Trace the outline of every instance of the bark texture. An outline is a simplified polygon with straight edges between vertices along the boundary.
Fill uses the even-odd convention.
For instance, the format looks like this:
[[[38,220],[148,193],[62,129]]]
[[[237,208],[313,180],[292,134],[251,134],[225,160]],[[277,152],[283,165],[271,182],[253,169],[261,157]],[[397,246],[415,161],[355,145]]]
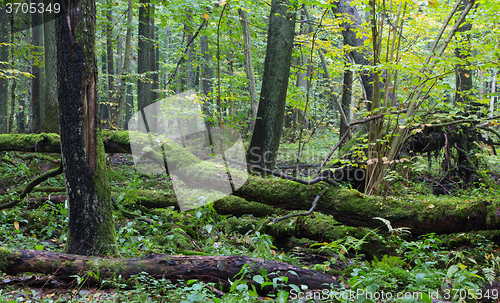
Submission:
[[[150,48],[148,40],[150,31],[150,0],[141,0],[139,8],[138,44],[138,73],[141,74],[142,79],[138,78],[137,89],[137,96],[138,110],[140,111],[151,103],[151,84],[147,82],[149,81],[144,79],[145,75],[143,74],[149,71],[150,53]]]
[[[251,111],[251,131],[253,131],[255,126],[256,116],[257,118],[258,104],[257,93],[253,68],[251,49],[251,43],[250,30],[246,14],[246,13],[242,8],[238,9],[238,13],[240,17],[240,23],[241,23],[244,41],[244,65],[246,74],[248,81],[248,89],[250,97]]]
[[[123,68],[120,83],[119,93],[117,105],[117,127],[120,129],[124,127],[123,119],[125,106],[126,93],[127,79],[126,75],[129,73],[130,59],[131,50],[132,30],[133,0],[128,0],[127,15],[127,25],[125,47],[125,54],[123,60]],[[128,123],[128,120],[124,121]]]
[[[0,134],[4,134],[7,133],[8,127],[7,128],[8,116],[8,106],[7,102],[8,98],[8,82],[6,78],[0,76]],[[9,43],[9,19],[4,6],[0,6],[0,43]],[[0,62],[6,62],[3,64],[0,63],[0,69],[5,69],[7,68],[6,64],[8,60],[8,45],[0,45]]]
[[[31,132],[39,133],[42,129],[43,113],[43,89],[42,70],[39,65],[40,64],[32,60],[32,73],[34,78],[31,79],[31,92],[30,113],[31,115],[29,128]],[[36,51],[40,51],[43,46],[43,27],[39,25],[43,23],[43,15],[37,13],[32,15],[32,22],[33,26],[32,30],[33,44],[36,48]],[[37,5],[43,1],[40,0],[31,2]]]
[[[344,22],[342,25],[343,28],[342,33],[344,44],[354,47],[360,48],[364,46],[364,41],[366,37],[361,38],[357,36],[357,32],[361,27],[362,21],[358,11],[355,7],[351,6],[351,0],[342,0],[334,3],[332,10],[333,14],[339,16],[349,16],[352,22]],[[360,74],[366,100],[372,100],[373,90],[373,74],[367,70]],[[355,63],[364,66],[370,66],[371,62],[366,58],[370,58],[373,54],[359,50],[353,50],[349,53],[352,57]],[[367,103],[368,110],[370,110],[370,103]]]
[[[56,20],[56,31],[58,55],[58,95],[61,129],[61,139],[62,155],[69,205],[68,239],[67,252],[81,254],[104,254],[116,252],[116,242],[109,185],[106,172],[105,154],[100,135],[98,113],[98,101],[96,88],[97,78],[97,71],[94,48],[95,30],[95,0],[82,0],[71,2],[61,2],[61,8],[63,17]]]
[[[43,124],[43,132],[48,133],[55,133],[59,134],[59,120],[57,94],[57,52],[56,45],[55,22],[47,11],[44,16],[44,38],[45,72],[45,118]],[[50,0],[45,0],[44,2],[46,6],[54,1]]]
[[[282,132],[291,59],[293,47],[296,12],[289,9],[290,3],[288,0],[273,0],[271,6],[264,72],[258,111],[254,130],[251,143],[247,154],[249,164],[256,165],[267,168],[273,168]]]
[[[268,278],[272,279],[279,276],[288,276],[288,283],[298,285],[307,285],[309,289],[329,289],[336,281],[332,276],[324,274],[305,268],[290,265],[286,263],[241,256],[174,256],[162,254],[152,254],[146,257],[125,259],[111,258],[103,259],[74,255],[31,250],[11,250],[0,247],[2,271],[8,274],[27,272],[51,274],[56,277],[69,278],[73,275],[81,275],[90,270],[100,272],[100,279],[112,279],[120,276],[125,281],[133,276],[145,271],[152,277],[170,279],[171,281],[197,279],[207,282],[213,282],[228,285],[228,280],[234,280],[244,265],[249,264],[245,278],[252,284],[251,276],[259,274],[259,268],[265,268],[269,274]],[[289,272],[294,271],[296,275]]]

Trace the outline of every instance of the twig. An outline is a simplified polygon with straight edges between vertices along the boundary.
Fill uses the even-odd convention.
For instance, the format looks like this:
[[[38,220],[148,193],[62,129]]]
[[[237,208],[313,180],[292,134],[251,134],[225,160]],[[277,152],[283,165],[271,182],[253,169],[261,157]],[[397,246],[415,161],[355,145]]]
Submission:
[[[205,18],[193,36],[187,44],[184,51],[184,56],[190,48],[190,46],[195,39],[198,35],[202,28],[206,25],[207,21]],[[186,57],[182,56],[177,63],[176,67],[173,73],[171,74],[169,79],[165,86],[168,86],[176,75],[180,65],[181,64],[184,62],[185,58]]]
[[[289,218],[302,216],[306,216],[312,213],[315,208],[316,207],[319,200],[321,198],[328,188],[326,185],[321,192],[317,195],[310,209],[306,212],[301,212],[289,214],[282,217],[276,218],[271,218],[272,222],[275,223]]]

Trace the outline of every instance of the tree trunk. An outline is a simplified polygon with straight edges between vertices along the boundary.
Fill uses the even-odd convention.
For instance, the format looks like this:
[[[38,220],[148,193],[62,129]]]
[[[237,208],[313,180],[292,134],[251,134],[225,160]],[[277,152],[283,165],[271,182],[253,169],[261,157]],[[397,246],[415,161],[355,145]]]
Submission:
[[[351,112],[350,108],[352,96],[352,90],[353,74],[351,70],[345,68],[344,73],[343,83],[342,98],[341,103],[343,111],[346,117],[346,122],[349,123],[350,121],[350,112]],[[340,128],[339,139],[347,132],[347,126],[341,118],[340,123]]]
[[[114,24],[113,15],[113,0],[108,0],[107,5],[107,10],[106,15],[107,19],[106,32],[106,53],[108,84],[108,106],[110,113],[110,125],[116,125],[116,121],[117,119],[116,115],[115,96],[114,73],[114,61],[113,40],[114,38],[112,29]]]
[[[89,255],[114,253],[116,249],[116,241],[109,184],[106,169],[105,156],[99,127],[97,87],[97,69],[94,49],[95,39],[96,10],[94,0],[83,0],[71,2],[61,2],[61,11],[65,18],[58,18],[56,22],[56,35],[58,51],[58,96],[61,127],[61,139],[62,159],[68,195],[69,213],[67,251],[71,253]]]
[[[251,124],[250,131],[253,132],[257,115],[258,107],[259,101],[258,103],[255,79],[253,68],[251,49],[251,42],[250,31],[246,14],[244,10],[240,8],[238,11],[242,28],[243,35],[244,41],[244,65],[246,74],[248,81],[248,90],[250,95],[251,115]]]
[[[7,133],[8,129],[8,79],[0,77],[0,134],[4,134]],[[0,5],[0,44],[9,42],[9,22],[8,15],[5,7]],[[7,69],[6,63],[8,62],[8,57],[9,53],[7,45],[0,45],[0,61],[6,64],[0,64],[0,69]]]
[[[490,116],[491,118],[494,116],[495,110],[495,103],[496,95],[495,97],[496,87],[496,83],[498,68],[494,68],[493,73],[491,87],[491,93],[492,95],[490,101]]]
[[[149,69],[152,73],[149,78],[152,82],[150,86],[151,91],[150,104],[159,98],[158,89],[159,89],[158,84],[158,72],[157,68],[158,66],[157,49],[156,43],[157,39],[156,39],[155,16],[155,7],[152,3],[150,8],[151,14],[150,13],[149,41]]]
[[[466,37],[459,37],[459,41],[462,46],[455,49],[455,56],[463,63],[457,65],[455,70],[456,84],[456,91],[454,99],[454,104],[460,103],[469,105],[470,99],[468,95],[473,86],[472,70],[471,70],[466,67],[468,64],[468,59],[466,59],[470,57],[470,48],[466,46],[469,43],[468,38],[465,33],[466,33],[472,29],[472,24],[464,20],[456,32]],[[468,4],[470,0],[463,0],[462,7],[462,11],[464,6]]]
[[[340,0],[340,1],[332,3],[332,12],[334,15],[341,14],[346,14],[351,17],[351,22],[344,22],[342,25],[342,34],[344,43],[353,47],[363,47],[366,37],[359,37],[357,34],[362,26],[362,21],[358,11],[355,7],[351,6],[351,0]],[[361,73],[361,79],[365,100],[370,101],[372,100],[373,90],[373,74],[368,70],[366,70]],[[367,58],[371,57],[372,53],[362,53],[354,50],[349,53],[357,65],[370,66],[371,62]],[[366,102],[367,110],[371,110],[370,102]]]
[[[134,106],[134,101],[132,84],[129,84],[127,87],[126,102],[125,116],[124,127],[126,129],[128,129],[128,124],[133,112]]]
[[[208,36],[202,35],[200,39],[200,50],[202,58],[201,68],[200,75],[200,92],[204,97],[201,109],[205,117],[205,121],[204,121],[206,129],[209,131],[213,125],[210,120],[213,117],[210,104],[213,104],[213,100],[211,99],[212,87],[213,70],[211,66],[211,60],[212,56],[209,47]],[[212,144],[210,136],[207,136],[204,145],[208,145]]]
[[[184,27],[186,38],[185,42],[186,46],[190,44],[187,50],[186,55],[187,59],[185,64],[186,76],[185,74],[186,80],[186,90],[190,90],[195,88],[195,69],[193,65],[195,58],[196,53],[195,51],[195,46],[194,42],[191,42],[194,34],[194,30],[192,26],[192,10],[188,9],[186,12]]]
[[[132,28],[133,6],[133,0],[128,0],[127,17],[127,25],[125,47],[125,54],[123,60],[123,68],[121,74],[119,94],[117,113],[117,125],[118,129],[124,128],[123,118],[125,106],[126,94],[126,90],[128,78],[124,75],[129,73],[130,60],[131,52]],[[124,120],[127,124],[128,119]]]
[[[57,95],[57,52],[56,45],[55,22],[53,18],[49,18],[49,13],[45,11],[45,15],[49,21],[45,20],[44,25],[44,44],[45,66],[45,118],[43,124],[43,131],[47,133],[55,133],[59,134],[59,119]],[[45,0],[45,6],[52,2],[52,0]]]
[[[266,54],[263,79],[258,111],[255,127],[249,149],[247,154],[248,164],[257,165],[267,168],[274,168],[276,157],[282,132],[291,59],[293,47],[296,12],[292,12],[287,8],[290,4],[288,0],[273,0],[271,6]]]
[[[33,82],[29,79],[27,79],[28,87],[25,94],[21,94],[21,96],[17,96],[19,103],[18,111],[16,116],[17,124],[17,133],[25,133],[26,131],[27,125],[26,121],[29,116],[30,98],[31,90],[29,85]],[[26,44],[31,44],[31,14],[26,15],[25,24],[26,27],[24,39]],[[26,65],[26,72],[30,74],[32,73],[32,64],[28,61]]]
[[[176,256],[161,254],[152,254],[146,257],[125,259],[111,258],[102,259],[91,257],[32,250],[13,250],[2,247],[2,271],[11,275],[24,272],[41,273],[53,275],[60,278],[70,279],[75,275],[81,275],[91,270],[100,273],[100,279],[104,280],[120,277],[125,281],[145,270],[151,277],[167,279],[172,281],[197,279],[207,282],[214,282],[229,286],[228,280],[233,280],[237,278],[243,278],[250,283],[254,283],[251,278],[259,273],[260,268],[265,268],[270,279],[280,276],[288,276],[288,283],[298,285],[307,285],[309,289],[328,289],[337,281],[330,275],[322,274],[313,270],[291,265],[281,262],[241,256]],[[247,274],[244,278],[239,275],[242,267],[248,263]]]
[[[32,78],[31,92],[30,113],[31,113],[29,129],[31,133],[37,133],[41,132],[42,128],[42,123],[43,119],[42,114],[43,103],[42,105],[43,89],[43,85],[41,69],[38,65],[40,63],[37,63],[32,60],[32,74],[34,78]],[[43,22],[43,15],[36,13],[31,15],[33,27],[32,30],[32,35],[33,41],[32,41],[36,51],[40,51],[43,46],[43,28],[41,25]],[[35,2],[43,2],[40,0],[36,1],[32,1],[32,3],[39,4]]]
[[[17,82],[18,81],[14,78],[11,85],[10,92],[10,100],[11,98],[10,106],[10,110],[8,122],[8,133],[13,133],[14,123],[14,112],[16,100],[15,90]],[[10,41],[11,45],[10,48],[12,55],[14,52],[14,41],[15,37],[14,24],[14,15],[16,14],[11,14],[10,19]],[[15,66],[15,56],[11,56],[12,61],[11,66]]]
[[[105,123],[101,124],[105,127],[108,125],[109,119],[109,103],[106,97],[106,93],[99,96],[101,100],[99,114],[100,112],[100,119]],[[102,51],[101,55],[101,59],[102,65],[101,74],[105,75],[106,73],[107,75],[107,64],[106,53]],[[108,88],[108,83],[104,83],[103,85],[104,87],[104,91],[107,92]],[[105,35],[105,32],[102,34]]]
[[[150,48],[148,40],[149,36],[150,28],[150,0],[141,0],[139,10],[138,43],[138,72],[142,78],[146,75],[143,74],[149,71],[149,60]],[[151,89],[151,85],[146,81],[142,81],[139,77],[137,85],[137,96],[138,110],[141,111],[151,103],[150,100],[151,95],[150,93]]]

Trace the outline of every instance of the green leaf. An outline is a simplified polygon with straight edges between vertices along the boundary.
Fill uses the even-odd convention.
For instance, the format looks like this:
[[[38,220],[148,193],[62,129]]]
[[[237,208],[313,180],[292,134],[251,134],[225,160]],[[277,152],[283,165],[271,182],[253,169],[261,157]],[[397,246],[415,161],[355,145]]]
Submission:
[[[37,250],[42,250],[45,248],[41,245],[36,245],[35,248]]]
[[[265,282],[264,278],[260,275],[256,275],[251,278],[257,283],[259,284],[263,284]]]
[[[447,277],[452,278],[454,274],[458,271],[458,267],[457,265],[454,265],[450,266],[450,267],[447,272]]]
[[[426,274],[424,273],[418,273],[420,274],[416,274],[416,276],[415,276],[417,288],[420,287],[421,284]]]

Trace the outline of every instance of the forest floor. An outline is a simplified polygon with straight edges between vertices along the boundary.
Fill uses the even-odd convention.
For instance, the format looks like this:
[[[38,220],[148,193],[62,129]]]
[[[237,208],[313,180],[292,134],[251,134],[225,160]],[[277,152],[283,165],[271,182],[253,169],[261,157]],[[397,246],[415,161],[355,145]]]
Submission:
[[[242,255],[279,261],[316,270],[334,276],[338,283],[328,292],[306,294],[306,290],[282,280],[269,280],[265,273],[245,279],[235,278],[231,288],[218,290],[216,285],[197,280],[183,281],[155,280],[143,273],[127,281],[99,281],[98,272],[81,272],[69,285],[43,275],[28,273],[17,276],[2,275],[0,281],[0,302],[218,302],[305,302],[314,302],[318,299],[325,302],[500,302],[500,251],[499,246],[500,232],[496,231],[442,235],[430,234],[414,239],[403,229],[392,229],[387,221],[388,230],[371,230],[369,235],[359,239],[349,235],[330,242],[321,243],[305,238],[276,238],[259,232],[251,216],[236,217],[219,215],[209,205],[186,212],[179,212],[173,209],[148,209],[138,206],[130,211],[143,220],[127,218],[117,210],[115,217],[118,241],[118,257],[137,257],[152,253],[216,255]],[[64,205],[50,202],[34,205],[27,200],[64,193],[34,192],[18,206],[0,211],[0,244],[6,247],[64,252],[67,211]],[[39,154],[25,154],[9,152],[2,155],[7,161],[0,161],[0,196],[13,196],[26,182],[56,165],[40,158]],[[133,190],[172,191],[172,184],[166,175],[149,176],[136,171],[130,155],[116,154],[108,159],[110,183],[112,187]],[[426,182],[431,176],[424,158],[412,163],[412,167],[399,167],[398,182],[394,182],[390,194],[397,196],[419,195],[431,196],[433,182]],[[478,183],[474,188],[454,191],[453,195],[464,199],[476,195],[482,195],[490,199],[498,199],[499,193]],[[292,162],[285,144],[277,165],[285,174],[290,172]],[[390,253],[383,255],[372,255],[365,247],[374,241],[384,244]],[[44,182],[40,187],[64,188],[63,176],[59,175]],[[317,161],[307,160],[310,165],[305,165],[300,177],[307,178],[317,169]],[[254,288],[253,282],[267,287],[265,292]],[[101,284],[92,286],[89,281],[96,278]],[[324,152],[321,147],[316,152],[313,145],[311,154]],[[295,221],[290,219],[291,229]],[[434,199],[447,199],[443,196]]]

